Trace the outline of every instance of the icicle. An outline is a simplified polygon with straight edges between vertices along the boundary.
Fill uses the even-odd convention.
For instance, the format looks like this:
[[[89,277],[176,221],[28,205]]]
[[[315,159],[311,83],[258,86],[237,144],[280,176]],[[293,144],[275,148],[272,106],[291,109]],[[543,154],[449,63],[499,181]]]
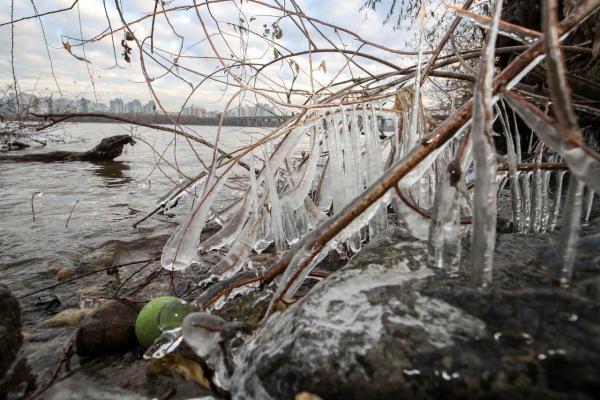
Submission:
[[[272,243],[273,243],[273,239],[271,239],[271,214],[264,206],[259,212],[258,216],[259,224],[257,231],[253,239],[252,246],[255,251],[260,254]]]
[[[313,229],[323,222],[329,218],[319,207],[318,208],[310,198],[305,198],[304,203],[305,210],[307,215],[310,228]]]
[[[319,146],[320,136],[316,129],[312,138],[312,144],[307,162],[302,174],[299,177],[299,182],[292,182],[292,184],[296,186],[290,191],[282,195],[281,200],[282,206],[283,206],[290,210],[295,210],[302,205],[310,190],[316,173],[317,165],[320,155],[320,150]]]
[[[198,250],[201,254],[215,249],[219,249],[225,246],[231,245],[236,238],[237,238],[249,215],[252,203],[252,199],[250,196],[246,196],[243,200],[243,204],[239,211],[223,226],[221,230],[208,238],[199,244]]]
[[[251,206],[254,211],[256,216],[257,211],[258,197],[257,193],[258,187],[264,181],[266,172],[264,168],[256,179],[254,165],[255,161],[253,152],[251,152],[250,157],[251,166],[250,171],[250,196],[246,196],[238,213],[225,224],[222,229],[199,245],[199,250],[203,252],[229,245],[234,241],[247,219]],[[292,152],[308,128],[309,127],[300,127],[293,130],[284,137],[270,157],[265,152],[265,159],[271,159],[269,165],[272,170],[276,170],[284,161],[288,153]],[[262,240],[258,240],[258,249],[267,244]],[[272,232],[270,229],[265,232]],[[265,233],[264,229],[260,230]],[[268,239],[264,236],[263,239]]]
[[[560,284],[567,285],[571,280],[574,266],[582,214],[583,193],[585,184],[575,177],[571,175],[566,201],[565,212],[562,221],[562,229],[560,241],[560,251],[562,263],[560,273]]]
[[[471,238],[471,268],[473,282],[478,285],[488,285],[492,278],[492,272],[496,233],[497,202],[496,191],[496,178],[497,170],[494,144],[491,137],[492,131],[492,83],[493,79],[495,46],[502,7],[502,0],[496,0],[492,24],[486,39],[486,46],[482,59],[481,66],[482,72],[478,79],[474,96],[473,118],[471,136],[473,143],[473,149],[475,165],[475,181],[473,223]]]
[[[294,210],[289,207],[281,201],[280,203],[281,207],[281,212],[283,223],[284,233],[286,241],[290,246],[299,240],[300,234],[297,228],[296,224],[296,220],[294,214]],[[289,174],[287,177],[288,183],[291,183]]]
[[[350,127],[348,138],[350,146],[350,154],[351,158],[350,171],[354,179],[354,184],[352,192],[353,198],[364,190],[364,184],[362,178],[362,172],[361,141],[360,134],[358,130],[358,119],[356,111],[353,107],[349,115],[350,119],[349,123]]]
[[[533,173],[533,192],[531,208],[530,224],[529,231],[536,233],[540,231],[541,222],[542,206],[542,174],[540,169],[536,168]],[[538,155],[536,162],[537,164],[541,163],[541,155]]]
[[[332,176],[332,182],[335,187],[335,194],[333,197],[333,213],[339,213],[346,203],[346,189],[344,188],[343,169],[342,162],[343,164],[343,156],[340,147],[341,142],[338,137],[337,126],[331,114],[329,117],[327,140],[330,153],[330,168]]]
[[[294,212],[294,217],[296,224],[296,228],[300,236],[300,237],[304,237],[312,229],[310,225],[309,218],[306,211],[304,203],[298,208]]]
[[[356,143],[353,143],[349,128],[345,110],[341,108],[340,112],[341,118],[341,137],[343,145],[343,162],[345,183],[346,199],[344,203],[344,207],[362,191],[362,187],[358,188],[358,182],[362,179],[355,172],[358,157],[355,153]],[[355,253],[359,251],[361,247],[361,240],[360,233],[358,233],[349,238],[348,243],[349,248]]]
[[[422,161],[399,181],[399,186],[402,188],[409,188],[416,184],[428,170],[435,161],[440,155],[444,151],[445,151],[450,141],[448,141],[439,148],[431,153]],[[417,146],[412,152],[416,152],[420,150],[420,146]]]
[[[506,173],[499,173],[496,178],[497,184],[497,197],[501,196],[500,195],[504,190],[508,181],[508,174]]]
[[[332,205],[334,197],[334,192],[333,190],[334,186],[333,179],[332,168],[330,160],[330,156],[327,156],[327,159],[324,165],[319,179],[319,183],[316,198],[315,196],[315,201],[321,209],[326,212],[329,211]],[[330,149],[326,150],[330,153]]]
[[[461,210],[459,186],[465,191],[464,173],[472,161],[472,141],[466,137],[462,140],[467,140],[466,147],[459,163],[459,170],[447,168],[441,175],[436,196],[429,232],[428,249],[428,266],[435,268],[445,269],[452,273],[457,272],[461,259]]]
[[[560,212],[562,195],[562,190],[563,182],[566,171],[558,171],[556,180],[557,179],[555,196],[553,206],[552,219],[550,225],[550,231],[555,230]]]
[[[270,166],[273,172],[274,172],[282,165],[285,160],[293,151],[297,146],[299,142],[303,137],[306,132],[310,127],[308,126],[303,126],[298,128],[294,129],[278,144],[273,152],[270,157]],[[258,182],[259,186],[262,182],[260,176]]]
[[[194,209],[185,221],[169,239],[164,246],[161,260],[161,264],[165,269],[175,271],[186,269],[190,264],[199,261],[197,247],[200,236],[207,219],[211,206],[215,198],[220,191],[228,176],[234,168],[226,168],[226,170],[221,177],[216,177],[214,169],[210,173],[206,183],[200,200],[198,200]]]
[[[511,109],[513,118],[513,123],[515,136],[515,140],[514,140],[516,147],[517,162],[521,162],[523,158],[522,157],[521,140],[517,118],[516,113],[513,109]],[[503,100],[502,104],[505,105],[505,103]]]
[[[365,130],[366,183],[368,187],[375,182],[383,172],[383,161],[379,137],[373,123],[377,120],[373,118],[369,121],[367,113],[366,105],[363,105],[362,113],[363,123]],[[387,229],[387,209],[384,207],[378,211],[378,212],[369,225],[370,232],[373,237]]]
[[[521,207],[521,191],[519,183],[519,173],[517,169],[517,163],[520,162],[520,146],[516,148],[511,129],[510,128],[510,122],[505,108],[503,102],[501,102],[502,108],[500,113],[501,121],[504,127],[504,132],[507,143],[507,155],[509,170],[511,197],[511,201],[513,221],[513,229],[518,232],[522,230],[523,219]]]
[[[266,149],[263,147],[265,174],[266,172],[265,180],[268,193],[268,197],[270,205],[271,223],[271,230],[277,251],[283,251],[287,248],[285,240],[285,235],[284,231],[282,210],[275,180],[274,172],[271,168],[271,164]]]
[[[442,175],[436,196],[436,204],[433,211],[432,220],[430,224],[428,246],[429,252],[428,263],[430,267],[449,270],[451,272],[456,272],[461,257],[460,232],[460,209],[457,199],[458,195],[456,187],[451,184],[449,172]]]
[[[260,206],[258,196],[258,186],[256,176],[255,159],[254,155],[254,151],[250,151],[250,169],[249,173],[250,189],[250,199],[252,204],[252,208],[254,216],[258,216]]]
[[[329,241],[328,246],[318,250],[316,257],[305,267],[301,268],[304,262],[316,250],[311,247],[307,247],[293,248],[294,256],[287,267],[279,282],[271,304],[271,309],[276,299],[282,299],[286,301],[291,301],[296,292],[315,266],[327,255],[329,251],[336,248],[338,244],[343,243],[356,236],[359,231],[371,220],[381,206],[389,201],[389,193],[386,193],[383,197],[373,204],[357,217],[333,239]]]
[[[549,199],[549,187],[550,183],[551,171],[544,171],[542,174],[542,201],[541,224],[539,231],[544,233],[547,231],[549,218],[550,214]]]
[[[232,275],[240,270],[248,260],[252,250],[251,242],[256,233],[260,222],[256,220],[246,222],[240,235],[238,236],[226,255],[208,272],[210,276],[218,275],[224,278]]]
[[[530,229],[531,223],[531,218],[530,220],[531,212],[531,195],[530,178],[532,174],[531,172],[525,172],[521,174],[521,178],[522,198],[523,203],[522,208],[524,217],[522,222],[522,231],[526,232]]]
[[[594,197],[595,192],[589,188],[587,188],[586,194],[585,209],[585,213],[584,220],[585,224],[588,224],[589,222],[590,217],[592,209]]]
[[[426,218],[405,204],[398,196],[394,196],[391,203],[392,208],[402,226],[410,233],[410,235],[420,240],[426,241],[429,236],[430,221]],[[375,218],[370,222],[370,226],[375,224]]]

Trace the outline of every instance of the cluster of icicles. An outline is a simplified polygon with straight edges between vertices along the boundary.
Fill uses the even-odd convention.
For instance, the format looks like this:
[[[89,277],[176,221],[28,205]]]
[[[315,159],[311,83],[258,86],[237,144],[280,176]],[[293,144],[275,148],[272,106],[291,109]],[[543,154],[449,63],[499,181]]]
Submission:
[[[246,157],[249,168],[246,176],[240,176],[239,167],[233,168],[232,162],[213,169],[207,176],[197,183],[197,189],[202,193],[196,201],[196,206],[164,247],[162,258],[163,267],[170,270],[181,270],[193,264],[202,264],[202,253],[227,248],[227,253],[220,261],[205,271],[208,277],[228,277],[242,269],[254,267],[248,261],[252,251],[260,253],[273,244],[278,253],[286,250],[318,225],[342,209],[380,176],[386,162],[384,158],[394,144],[391,138],[382,139],[379,121],[392,116],[377,104],[366,104],[356,107],[337,107],[307,116],[303,122],[290,127],[281,128],[283,138],[275,143],[271,141],[252,148]],[[373,236],[387,229],[387,209],[390,199],[387,195],[343,232],[335,242],[335,246],[346,244],[352,252],[357,252],[368,235]],[[207,223],[213,219],[222,226],[218,232],[200,242],[200,236]]]
[[[516,166],[525,162],[523,158],[520,133],[518,132],[515,113],[510,113],[504,102],[500,102],[496,107],[496,113],[503,129],[507,147],[507,158],[509,166],[509,172],[499,176],[500,180],[498,195],[504,190],[506,184],[509,183],[512,214],[513,231],[524,232],[543,233],[555,230],[558,224],[562,203],[562,192],[564,179],[568,170],[548,170],[536,169],[528,171],[518,171]],[[552,163],[560,163],[564,159],[558,154],[554,153],[544,156],[544,143],[533,143],[534,135],[531,134],[527,154],[536,154],[530,162],[535,165],[545,162]],[[592,187],[587,187],[583,208],[583,222],[588,224],[591,213],[595,192]],[[586,141],[589,147],[593,149],[599,148],[597,136],[589,134]],[[514,122],[511,127],[510,116]],[[551,181],[553,181],[553,188],[551,191]]]
[[[249,260],[252,252],[260,253],[273,244],[277,252],[283,252],[333,215],[337,214],[364,190],[378,179],[388,166],[411,151],[425,134],[422,111],[414,110],[400,114],[384,110],[380,104],[365,104],[351,107],[335,107],[310,114],[300,123],[280,128],[281,138],[249,147],[246,158],[249,169],[242,174],[234,161],[214,168],[201,180],[195,183],[199,195],[192,212],[163,248],[162,267],[171,270],[181,270],[193,264],[203,266],[202,255],[210,251],[226,249],[226,253],[218,263],[204,268],[205,278],[225,279],[243,269],[261,273]],[[388,228],[388,207],[392,207],[398,221],[408,227],[417,238],[429,240],[429,266],[456,271],[461,263],[461,244],[465,231],[461,220],[469,217],[475,204],[468,188],[472,170],[473,155],[470,145],[460,159],[461,174],[457,182],[446,171],[469,127],[468,123],[451,141],[430,155],[398,183],[400,188],[420,209],[430,211],[430,219],[414,211],[391,190],[337,235],[301,273],[289,267],[284,275],[278,293],[285,286],[282,299],[290,300],[313,268],[332,250],[358,252],[363,243]],[[517,170],[520,163],[562,162],[560,154],[544,148],[542,142],[531,142],[525,154],[535,154],[524,161],[517,121],[518,115],[543,139],[548,132],[538,133],[548,126],[534,126],[529,115],[507,100],[495,105],[495,118],[500,121],[507,145],[508,172],[497,174],[497,194],[510,193],[514,232],[547,232],[556,229],[561,209],[565,170]],[[393,129],[407,134],[384,136],[379,128],[378,119],[391,119],[400,126]],[[583,184],[565,198],[567,211],[583,201]],[[585,192],[585,205],[579,204],[585,219],[589,218],[595,191],[591,188]],[[202,231],[210,220],[221,224],[220,231],[200,240]],[[300,259],[306,256],[300,251],[294,257]],[[580,223],[575,216],[567,219]]]

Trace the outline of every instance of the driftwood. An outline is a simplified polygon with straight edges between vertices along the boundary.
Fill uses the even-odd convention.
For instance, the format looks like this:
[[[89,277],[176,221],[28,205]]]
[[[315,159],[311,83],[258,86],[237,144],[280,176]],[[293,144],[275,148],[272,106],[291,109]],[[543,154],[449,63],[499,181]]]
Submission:
[[[56,151],[44,153],[22,155],[18,156],[12,155],[8,156],[0,155],[0,161],[21,162],[54,162],[77,161],[88,161],[92,162],[105,161],[111,161],[121,155],[126,144],[134,145],[136,143],[132,137],[128,135],[117,135],[102,139],[99,144],[89,151],[82,152]]]

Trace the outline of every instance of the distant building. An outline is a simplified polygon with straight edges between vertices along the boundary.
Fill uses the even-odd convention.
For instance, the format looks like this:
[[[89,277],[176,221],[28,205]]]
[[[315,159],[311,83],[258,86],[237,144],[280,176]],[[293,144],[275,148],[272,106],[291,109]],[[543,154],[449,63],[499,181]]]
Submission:
[[[277,115],[274,109],[270,104],[265,103],[263,104],[257,104],[256,109],[256,116],[259,117],[265,117]]]
[[[143,105],[142,112],[145,114],[153,114],[156,110],[156,106],[153,100],[149,101],[145,104]]]
[[[123,100],[119,98],[116,98],[110,101],[110,112],[113,113],[123,113],[124,111],[124,104]]]
[[[103,113],[108,111],[109,109],[107,105],[103,103],[93,103],[91,106],[91,111]]]
[[[76,112],[77,108],[74,102],[70,100],[68,100],[64,98],[60,98],[58,99],[54,99],[52,103],[53,112],[56,113],[69,113]]]
[[[86,113],[90,112],[90,109],[91,101],[88,100],[84,98],[81,98],[78,102],[77,111],[80,113]]]
[[[137,99],[135,99],[125,104],[125,112],[128,113],[138,114],[142,113],[142,103]]]
[[[192,104],[192,105],[185,107],[182,111],[182,115],[185,115],[199,117],[205,117],[206,113],[205,109],[199,106]]]

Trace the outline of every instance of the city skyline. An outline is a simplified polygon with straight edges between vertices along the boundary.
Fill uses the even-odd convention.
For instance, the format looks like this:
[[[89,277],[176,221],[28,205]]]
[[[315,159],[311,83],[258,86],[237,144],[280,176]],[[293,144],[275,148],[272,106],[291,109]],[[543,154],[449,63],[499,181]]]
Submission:
[[[143,101],[135,97],[128,101],[116,96],[106,102],[93,101],[85,97],[66,98],[62,97],[46,96],[42,97],[25,93],[19,93],[19,105],[15,100],[14,92],[7,95],[5,100],[0,103],[0,113],[11,114],[17,114],[20,107],[19,113],[24,114],[30,113],[37,114],[66,113],[101,113],[124,114],[161,114],[162,112],[153,100]],[[258,103],[255,105],[243,104],[228,110],[225,115],[229,117],[260,117],[284,115],[268,103]],[[168,114],[178,114],[203,118],[214,118],[221,114],[221,110],[213,110],[207,111],[205,107],[193,103],[177,111],[167,110]]]

